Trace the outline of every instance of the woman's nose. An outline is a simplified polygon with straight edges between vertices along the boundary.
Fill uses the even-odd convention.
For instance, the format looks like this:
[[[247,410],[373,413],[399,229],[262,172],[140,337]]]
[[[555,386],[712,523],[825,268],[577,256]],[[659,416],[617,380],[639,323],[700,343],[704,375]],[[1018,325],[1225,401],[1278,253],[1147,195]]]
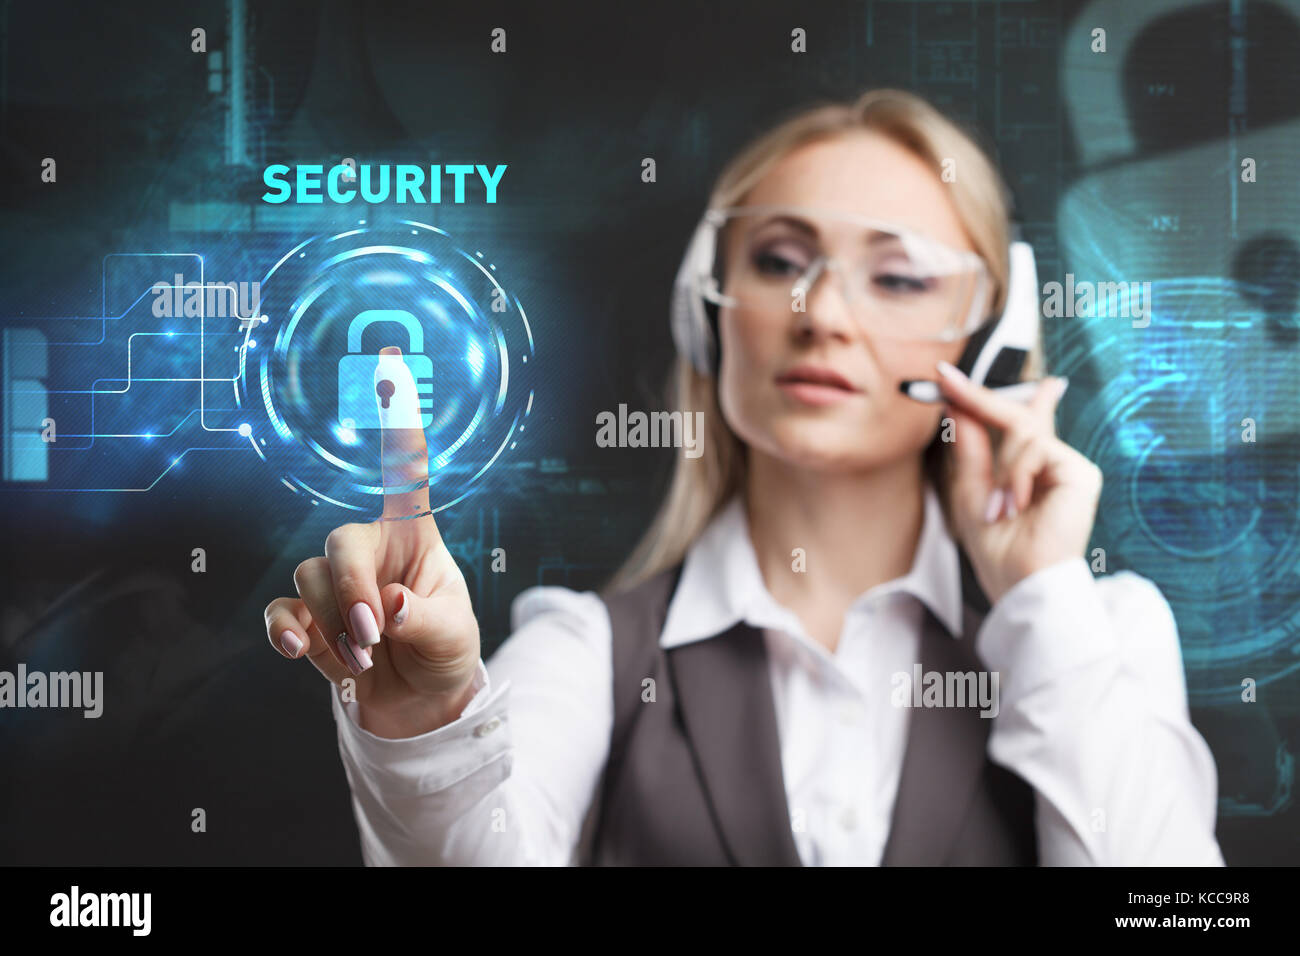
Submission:
[[[796,336],[805,336],[838,338],[846,341],[853,337],[857,324],[845,289],[842,270],[837,262],[829,261],[824,267],[814,270],[810,281],[802,286],[802,302],[797,289],[793,308],[795,319],[793,326]]]

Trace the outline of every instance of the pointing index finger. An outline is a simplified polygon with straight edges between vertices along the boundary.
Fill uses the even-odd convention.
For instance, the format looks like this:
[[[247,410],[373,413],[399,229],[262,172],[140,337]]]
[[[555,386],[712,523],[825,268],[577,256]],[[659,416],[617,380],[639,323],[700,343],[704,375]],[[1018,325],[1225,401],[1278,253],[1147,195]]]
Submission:
[[[390,346],[380,350],[374,378],[381,433],[381,468],[384,492],[383,518],[388,519],[404,519],[430,514],[428,451],[417,384],[398,347]]]

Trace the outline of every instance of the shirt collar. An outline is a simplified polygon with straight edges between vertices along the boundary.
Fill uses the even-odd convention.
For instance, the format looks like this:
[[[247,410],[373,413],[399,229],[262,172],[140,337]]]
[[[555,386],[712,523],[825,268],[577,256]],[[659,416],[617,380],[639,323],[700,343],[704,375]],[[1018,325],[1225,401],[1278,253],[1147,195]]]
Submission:
[[[738,494],[718,513],[687,552],[678,585],[670,604],[659,646],[668,648],[719,635],[741,620],[757,628],[775,628],[802,635],[804,629],[794,614],[776,602],[764,584],[748,529],[742,497]],[[923,526],[913,564],[908,574],[869,589],[855,601],[855,606],[888,592],[899,591],[912,595],[930,609],[954,637],[960,636],[963,620],[959,558],[956,545],[946,527],[937,493],[927,480],[925,487]]]

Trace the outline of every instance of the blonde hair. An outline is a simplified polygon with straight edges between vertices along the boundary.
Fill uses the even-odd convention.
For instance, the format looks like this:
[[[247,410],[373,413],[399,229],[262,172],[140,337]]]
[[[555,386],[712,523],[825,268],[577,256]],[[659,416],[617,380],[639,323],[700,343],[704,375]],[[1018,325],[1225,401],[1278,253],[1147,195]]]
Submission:
[[[950,185],[949,196],[975,250],[988,263],[993,283],[991,303],[994,314],[1000,313],[1006,298],[1011,197],[999,173],[980,144],[978,134],[966,130],[916,94],[896,89],[873,89],[851,102],[819,105],[800,112],[751,141],[722,170],[710,195],[709,208],[736,206],[779,160],[803,145],[863,130],[883,134],[932,165],[937,176],[948,159],[960,173]],[[615,589],[628,588],[679,562],[715,515],[743,487],[748,449],[729,427],[719,409],[716,379],[698,372],[686,357],[679,355],[669,373],[667,408],[703,412],[705,440],[700,458],[678,456],[666,498],[646,534],[609,584]],[[924,454],[926,473],[939,492],[947,514],[947,446],[937,435]],[[1032,350],[1021,377],[1037,378],[1043,369],[1041,343]]]

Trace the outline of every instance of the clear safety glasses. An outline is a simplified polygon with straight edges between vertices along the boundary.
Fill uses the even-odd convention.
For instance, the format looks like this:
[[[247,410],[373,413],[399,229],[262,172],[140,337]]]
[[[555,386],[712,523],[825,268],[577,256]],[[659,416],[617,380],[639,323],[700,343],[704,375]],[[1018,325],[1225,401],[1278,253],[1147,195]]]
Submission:
[[[707,269],[701,260],[700,295],[716,304],[777,314],[808,311],[819,279],[834,274],[847,307],[868,333],[900,339],[947,341],[967,336],[985,322],[990,276],[986,263],[976,254],[955,248],[893,224],[840,211],[796,206],[758,205],[709,210],[703,228],[714,230],[705,247],[715,250]]]

